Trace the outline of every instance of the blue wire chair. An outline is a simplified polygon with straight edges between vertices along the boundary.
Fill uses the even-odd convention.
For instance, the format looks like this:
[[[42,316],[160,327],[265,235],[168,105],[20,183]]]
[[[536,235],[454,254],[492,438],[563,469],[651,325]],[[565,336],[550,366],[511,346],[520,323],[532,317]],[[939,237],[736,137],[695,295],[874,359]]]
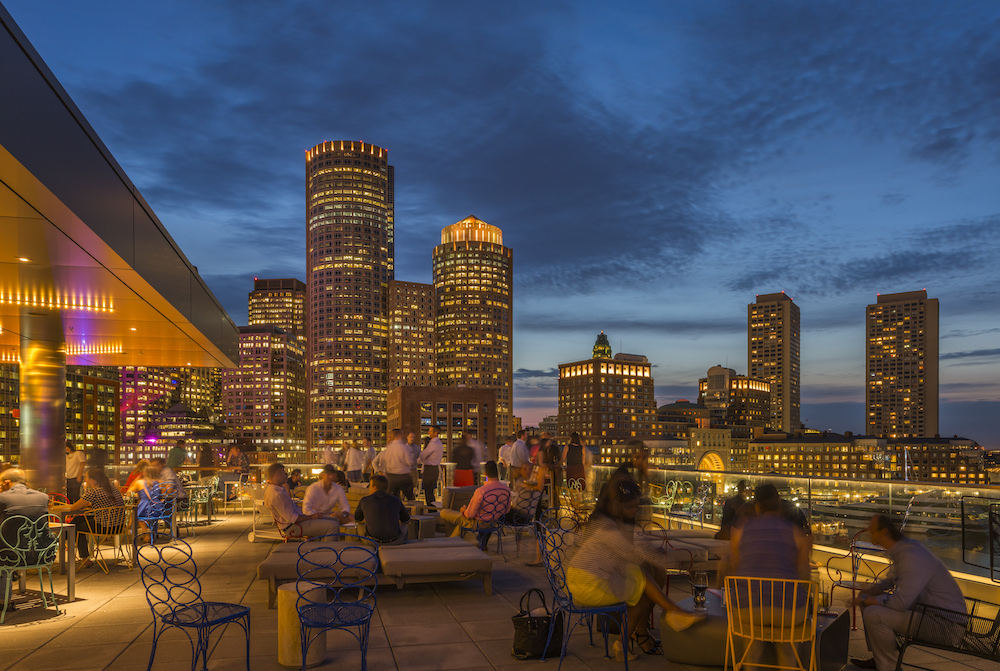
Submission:
[[[559,668],[564,658],[573,628],[578,624],[587,623],[591,646],[593,646],[593,617],[598,616],[605,643],[605,658],[610,657],[608,644],[609,636],[609,625],[613,618],[617,618],[616,624],[620,627],[621,644],[625,653],[625,669],[628,670],[627,606],[624,602],[598,607],[584,607],[575,604],[567,584],[566,571],[569,549],[573,546],[582,527],[574,510],[562,512],[558,509],[550,509],[544,513],[535,527],[546,568],[547,575],[554,598],[553,612],[547,640],[542,655],[542,661],[551,641],[557,617],[563,612],[569,623],[564,629]]]
[[[521,491],[518,497],[513,503],[510,510],[504,519],[503,532],[510,530],[514,535],[516,551],[519,556],[521,534],[526,531],[534,533],[534,524],[537,510],[543,491],[531,489]],[[505,560],[507,556],[503,555]]]
[[[156,544],[159,536],[159,522],[164,522],[166,530],[165,537],[159,540],[168,540],[173,538],[172,522],[177,500],[176,490],[172,482],[159,482],[148,493],[150,504],[143,514],[137,516],[137,520],[144,523],[148,526],[149,540],[150,544]],[[136,528],[136,540],[139,541],[139,532]],[[140,492],[140,498],[144,492]]]
[[[53,605],[56,605],[52,580],[51,567],[56,555],[58,544],[58,537],[50,534],[49,523],[60,523],[57,515],[46,514],[36,519],[20,515],[9,516],[0,524],[0,580],[5,585],[3,610],[0,614],[0,623],[4,622],[10,600],[14,573],[34,569],[38,570],[40,590],[43,607],[48,608],[42,576],[43,571],[47,572],[49,579],[49,593]]]
[[[192,671],[196,670],[200,657],[202,669],[207,669],[208,650],[211,635],[217,628],[236,623],[245,631],[247,670],[250,670],[249,644],[250,608],[239,604],[203,601],[201,594],[201,587],[191,547],[187,542],[177,539],[170,545],[136,545],[135,550],[147,599],[153,614],[153,642],[147,670],[152,668],[158,641],[164,631],[171,628],[181,629],[188,637],[192,647]],[[197,642],[191,635],[192,628],[197,632]]]
[[[498,552],[503,555],[502,544],[502,529],[504,525],[504,520],[510,506],[511,496],[510,491],[489,491],[484,497],[475,520],[472,520],[472,525],[460,527],[460,535],[464,536],[467,531],[476,533],[479,550],[485,550],[489,539],[493,533],[497,533],[498,543]]]
[[[370,622],[376,607],[376,572],[379,566],[377,548],[367,544],[371,540],[352,534],[338,534],[313,539],[298,546],[297,572],[299,579],[296,585],[297,596],[296,607],[300,621],[302,668],[306,668],[308,649],[315,639],[331,629],[345,630],[357,639],[361,654],[361,671],[365,671]]]

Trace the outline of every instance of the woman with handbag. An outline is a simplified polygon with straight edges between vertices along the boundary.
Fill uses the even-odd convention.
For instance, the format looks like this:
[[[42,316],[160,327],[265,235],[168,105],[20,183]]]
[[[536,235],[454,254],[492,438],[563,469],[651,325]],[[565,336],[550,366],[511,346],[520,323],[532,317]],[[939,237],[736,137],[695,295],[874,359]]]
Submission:
[[[676,630],[683,630],[703,617],[683,610],[667,598],[648,567],[662,563],[662,558],[634,546],[634,519],[639,507],[640,487],[626,474],[615,474],[603,487],[595,509],[583,530],[583,539],[578,550],[570,560],[567,570],[567,584],[574,601],[583,606],[600,606],[623,602],[627,604],[627,633],[645,654],[663,654],[659,643],[648,631],[649,615],[653,606],[658,605],[665,611],[667,623]],[[614,651],[617,662],[636,658],[631,652],[624,650],[620,642],[615,640]]]

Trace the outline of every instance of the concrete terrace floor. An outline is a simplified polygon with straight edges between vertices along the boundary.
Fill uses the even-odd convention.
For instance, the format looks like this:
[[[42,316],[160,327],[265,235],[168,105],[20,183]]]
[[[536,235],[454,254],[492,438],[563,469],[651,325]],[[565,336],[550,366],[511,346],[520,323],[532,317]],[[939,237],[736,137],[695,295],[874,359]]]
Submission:
[[[378,611],[372,623],[368,659],[369,670],[423,671],[471,669],[538,669],[539,660],[517,661],[510,653],[513,631],[511,620],[523,591],[536,586],[549,593],[543,569],[523,566],[535,558],[532,543],[522,543],[525,556],[505,562],[499,555],[494,555],[494,595],[486,597],[481,582],[472,581],[378,588]],[[112,669],[126,671],[146,669],[151,648],[152,620],[138,571],[116,566],[108,576],[95,567],[78,573],[76,602],[60,604],[61,613],[42,611],[30,576],[26,595],[14,597],[19,606],[0,627],[0,670]],[[246,539],[252,516],[235,512],[209,527],[199,527],[192,542],[206,600],[238,602],[251,607],[251,669],[284,669],[277,662],[277,610],[266,609],[266,583],[256,580],[256,567],[275,546],[271,543],[251,543]],[[589,647],[585,627],[576,627],[563,667],[567,671],[622,668],[612,659],[603,658],[603,643]],[[245,669],[243,631],[234,625],[211,644],[209,670]],[[1000,670],[1000,665],[972,658],[949,657],[933,652],[913,649],[906,659],[935,671]],[[348,670],[361,668],[357,642],[345,632],[330,632],[326,662],[320,668]],[[186,637],[177,631],[162,637],[153,669],[174,670],[190,667],[191,653]],[[665,661],[664,657],[640,655],[630,668],[684,671],[689,667]],[[850,656],[866,656],[862,631],[852,632]],[[675,600],[688,596],[685,581],[674,580],[670,594]],[[56,575],[56,590],[65,593],[65,577]],[[558,659],[545,662],[549,669],[557,667]]]

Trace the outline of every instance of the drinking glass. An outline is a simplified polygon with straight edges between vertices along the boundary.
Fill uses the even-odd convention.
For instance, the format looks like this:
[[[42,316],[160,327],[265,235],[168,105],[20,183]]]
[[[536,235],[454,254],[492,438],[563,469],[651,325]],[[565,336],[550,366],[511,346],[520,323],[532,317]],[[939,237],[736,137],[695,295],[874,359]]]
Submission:
[[[701,611],[706,610],[706,594],[708,586],[708,576],[707,572],[697,572],[693,574],[693,583],[694,604],[695,610]]]

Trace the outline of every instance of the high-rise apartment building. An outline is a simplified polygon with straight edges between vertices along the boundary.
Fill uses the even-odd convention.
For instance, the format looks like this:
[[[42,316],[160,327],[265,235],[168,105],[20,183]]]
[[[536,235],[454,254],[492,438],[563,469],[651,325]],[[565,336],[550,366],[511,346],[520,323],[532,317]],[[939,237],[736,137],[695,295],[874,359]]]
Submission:
[[[291,278],[277,279],[263,279],[255,278],[253,291],[249,294],[248,307],[248,322],[250,326],[264,325],[275,326],[290,334],[305,346],[306,334],[306,285],[298,279]]]
[[[224,370],[223,388],[224,420],[230,435],[253,446],[256,451],[274,452],[277,459],[301,458],[306,446],[305,395],[305,351],[296,337],[275,326],[257,325],[240,327],[240,368]]]
[[[784,293],[757,295],[756,302],[748,305],[748,377],[769,381],[771,388],[771,409],[770,428],[777,431],[790,432],[800,428],[800,308]]]
[[[433,250],[433,277],[437,308],[435,318],[435,374],[438,385],[493,388],[496,392],[495,436],[505,436],[513,431],[512,398],[513,379],[512,296],[512,250],[504,246],[501,229],[471,216],[442,229],[441,244]]]
[[[388,365],[388,284],[393,278],[393,249],[394,231],[393,174],[385,149],[359,141],[326,141],[306,151],[306,209],[308,364],[307,382],[310,450],[320,449],[327,444],[367,438],[377,442],[384,440]]]
[[[610,358],[610,347],[602,347],[608,340],[601,332],[594,350],[597,355],[589,360],[559,364],[559,395],[558,434],[565,437],[577,431],[585,444],[612,444],[639,436],[647,436],[654,430],[657,414],[651,366],[645,356],[620,353]]]
[[[121,442],[120,455],[122,460],[132,460],[151,453],[147,447],[149,438],[151,438],[156,421],[170,406],[179,401],[179,394],[175,395],[177,382],[169,369],[163,368],[141,367],[122,367],[119,374],[121,403],[120,417],[121,425]]]
[[[938,394],[939,308],[938,299],[928,299],[926,290],[902,293],[878,295],[876,304],[867,305],[866,329],[866,429],[869,434],[891,438],[918,437],[932,437],[938,433]]]
[[[107,379],[90,375],[90,367],[71,366],[66,369],[66,439],[73,442],[77,449],[84,449],[88,455],[95,449],[104,450],[109,464],[119,464],[120,426],[120,385],[114,368],[109,369],[115,379]]]
[[[388,386],[390,391],[400,386],[426,386],[435,384],[434,367],[434,344],[435,312],[434,285],[394,280],[389,283],[389,333]]]

